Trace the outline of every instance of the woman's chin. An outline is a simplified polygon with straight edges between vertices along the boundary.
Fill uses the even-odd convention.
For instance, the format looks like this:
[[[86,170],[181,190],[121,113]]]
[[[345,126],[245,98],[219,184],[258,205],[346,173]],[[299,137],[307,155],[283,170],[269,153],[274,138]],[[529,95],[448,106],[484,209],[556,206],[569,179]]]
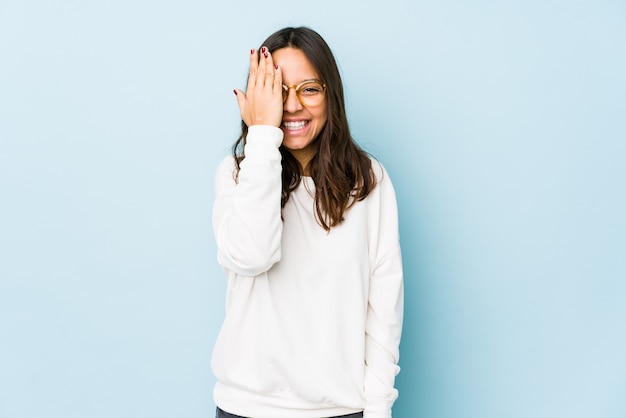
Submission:
[[[297,133],[291,132],[285,132],[284,135],[282,145],[286,148],[290,150],[301,150],[309,147],[314,140],[314,135],[310,132],[298,132]]]
[[[291,151],[295,151],[302,150],[306,148],[311,144],[312,140],[304,138],[290,138],[285,135],[282,145],[287,149]]]

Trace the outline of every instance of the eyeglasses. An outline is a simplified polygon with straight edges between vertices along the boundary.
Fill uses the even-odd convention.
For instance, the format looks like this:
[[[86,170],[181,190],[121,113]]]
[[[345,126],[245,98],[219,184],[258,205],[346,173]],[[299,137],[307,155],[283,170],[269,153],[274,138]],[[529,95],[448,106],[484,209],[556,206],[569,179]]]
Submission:
[[[283,102],[286,102],[289,95],[289,90],[293,88],[300,103],[304,106],[316,106],[322,103],[324,99],[326,89],[326,85],[320,80],[306,80],[296,85],[292,85],[288,86],[283,84]]]

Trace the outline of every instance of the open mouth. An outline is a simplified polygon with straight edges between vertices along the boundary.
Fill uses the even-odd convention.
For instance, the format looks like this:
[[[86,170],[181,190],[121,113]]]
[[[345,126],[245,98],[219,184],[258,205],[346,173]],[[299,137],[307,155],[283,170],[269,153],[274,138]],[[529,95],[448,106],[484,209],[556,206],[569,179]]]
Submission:
[[[308,120],[303,120],[301,121],[286,121],[282,123],[282,127],[287,131],[296,131],[304,129],[305,127],[309,125],[310,121]]]

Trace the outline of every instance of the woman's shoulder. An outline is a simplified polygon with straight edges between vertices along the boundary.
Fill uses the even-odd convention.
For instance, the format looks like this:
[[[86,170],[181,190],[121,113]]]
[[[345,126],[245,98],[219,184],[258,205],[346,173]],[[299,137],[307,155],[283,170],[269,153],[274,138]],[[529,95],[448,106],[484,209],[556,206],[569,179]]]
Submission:
[[[374,157],[370,157],[372,171],[373,171],[375,179],[375,184],[369,196],[373,198],[373,200],[382,200],[386,201],[390,199],[395,201],[395,188],[393,184],[389,173],[382,162]]]
[[[231,154],[224,156],[217,166],[220,171],[225,169],[227,170],[231,170],[235,168],[236,164],[235,159],[232,154]]]
[[[231,155],[226,155],[218,164],[215,173],[217,182],[222,182],[228,180],[235,181],[236,165],[235,158]]]
[[[377,184],[385,180],[386,178],[388,181],[388,176],[387,171],[384,166],[379,160],[374,157],[370,155],[369,155],[371,167],[375,177],[376,181]]]

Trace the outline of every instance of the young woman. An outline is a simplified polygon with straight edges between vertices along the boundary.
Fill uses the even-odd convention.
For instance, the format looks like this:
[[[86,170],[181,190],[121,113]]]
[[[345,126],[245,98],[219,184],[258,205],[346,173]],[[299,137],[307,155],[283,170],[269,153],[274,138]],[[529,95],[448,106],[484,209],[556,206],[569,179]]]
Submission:
[[[375,418],[389,418],[397,392],[393,384],[397,373],[403,308],[402,269],[395,194],[389,177],[381,165],[358,147],[350,135],[345,110],[342,83],[334,57],[325,41],[313,29],[288,27],[271,35],[259,49],[250,51],[250,72],[246,91],[235,90],[242,118],[242,132],[230,155],[217,169],[213,225],[218,248],[218,260],[228,277],[226,315],[213,352],[212,366],[217,382],[214,393],[218,417],[281,418],[321,418],[341,416]]]

